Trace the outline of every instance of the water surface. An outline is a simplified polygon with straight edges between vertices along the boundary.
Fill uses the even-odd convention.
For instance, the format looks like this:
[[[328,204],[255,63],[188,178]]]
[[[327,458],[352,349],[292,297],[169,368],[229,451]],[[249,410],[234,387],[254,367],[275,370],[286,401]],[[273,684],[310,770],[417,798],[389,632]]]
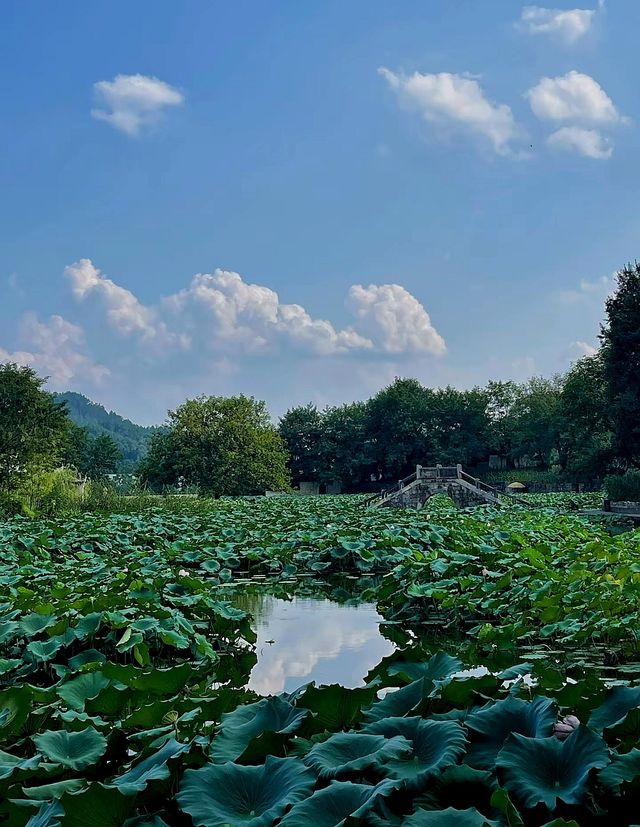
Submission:
[[[394,650],[394,644],[382,636],[379,624],[383,620],[372,603],[340,603],[327,599],[302,596],[286,600],[263,591],[248,591],[230,596],[232,603],[252,615],[252,625],[257,635],[256,652],[258,660],[251,673],[248,687],[262,695],[292,691],[304,683],[314,681],[318,684],[338,683],[346,687],[363,686],[366,673]]]

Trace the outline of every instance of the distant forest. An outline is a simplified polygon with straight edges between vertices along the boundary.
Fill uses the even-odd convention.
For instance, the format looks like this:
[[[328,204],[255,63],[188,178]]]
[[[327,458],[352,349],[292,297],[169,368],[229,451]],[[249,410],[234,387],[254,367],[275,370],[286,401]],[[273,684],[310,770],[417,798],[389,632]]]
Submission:
[[[151,437],[158,428],[138,425],[112,411],[108,411],[101,405],[90,400],[84,395],[74,392],[55,393],[56,401],[66,401],[69,418],[77,425],[86,429],[92,438],[104,435],[110,436],[118,447],[121,455],[120,469],[124,472],[134,471],[142,459],[146,455]]]

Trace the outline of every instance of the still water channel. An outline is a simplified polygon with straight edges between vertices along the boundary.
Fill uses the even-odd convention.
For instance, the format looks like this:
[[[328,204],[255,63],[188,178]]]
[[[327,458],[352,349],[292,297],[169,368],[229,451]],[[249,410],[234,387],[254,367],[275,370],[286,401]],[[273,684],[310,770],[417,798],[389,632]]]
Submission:
[[[229,598],[233,604],[252,615],[252,625],[257,635],[256,651],[257,662],[251,673],[248,687],[262,695],[293,691],[303,684],[314,681],[318,684],[338,683],[349,688],[363,686],[366,673],[394,650],[394,644],[381,635],[380,624],[383,619],[376,610],[375,604],[351,602],[344,604],[327,599],[307,597],[279,598],[265,591],[237,593]]]

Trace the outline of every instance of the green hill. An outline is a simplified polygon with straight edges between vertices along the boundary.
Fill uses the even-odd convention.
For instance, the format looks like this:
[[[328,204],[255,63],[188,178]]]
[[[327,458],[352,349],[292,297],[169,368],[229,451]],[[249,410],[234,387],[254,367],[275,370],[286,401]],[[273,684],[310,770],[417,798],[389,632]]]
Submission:
[[[112,411],[108,411],[101,405],[90,400],[81,394],[74,392],[67,392],[55,394],[57,400],[66,402],[70,419],[78,425],[87,429],[90,435],[94,437],[105,433],[112,437],[118,446],[122,455],[122,471],[131,471],[136,467],[140,459],[145,455],[150,437],[157,428],[138,425]]]

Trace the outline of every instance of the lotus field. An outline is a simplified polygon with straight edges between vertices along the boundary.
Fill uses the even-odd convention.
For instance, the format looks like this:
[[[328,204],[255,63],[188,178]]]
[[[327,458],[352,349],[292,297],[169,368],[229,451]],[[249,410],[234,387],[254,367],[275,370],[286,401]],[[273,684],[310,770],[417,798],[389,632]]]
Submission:
[[[433,501],[418,512],[366,508],[358,497],[275,498],[208,501],[185,498],[181,507],[43,521],[16,518],[0,525],[0,825],[36,827],[201,827],[336,827],[340,825],[466,827],[489,825],[627,825],[640,823],[640,686],[623,679],[640,656],[640,532],[542,505],[562,506],[561,497],[536,499],[536,507],[456,511],[449,503]],[[362,599],[376,604],[396,648],[355,687],[306,684],[291,693],[260,697],[246,687],[256,656],[251,618],[228,599],[236,584],[258,579],[290,594],[332,591],[344,576],[359,584]]]

